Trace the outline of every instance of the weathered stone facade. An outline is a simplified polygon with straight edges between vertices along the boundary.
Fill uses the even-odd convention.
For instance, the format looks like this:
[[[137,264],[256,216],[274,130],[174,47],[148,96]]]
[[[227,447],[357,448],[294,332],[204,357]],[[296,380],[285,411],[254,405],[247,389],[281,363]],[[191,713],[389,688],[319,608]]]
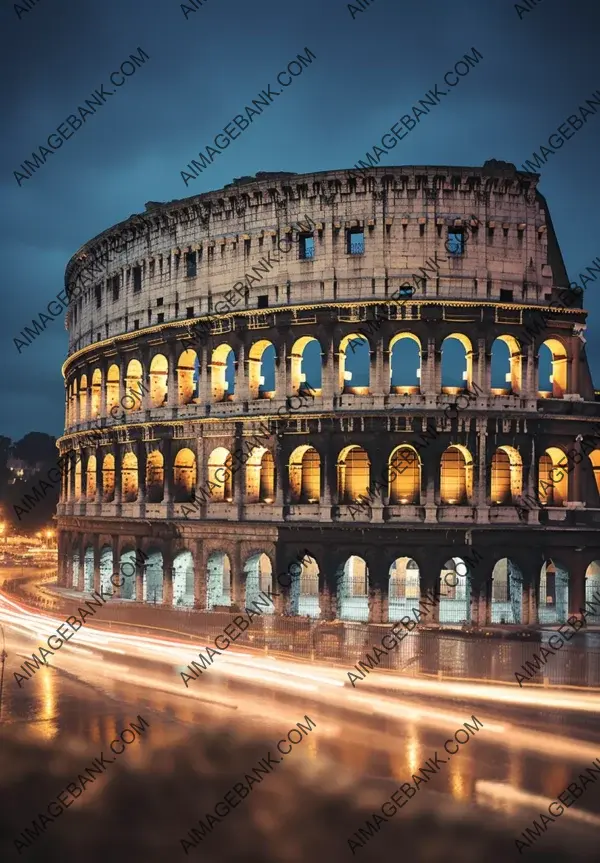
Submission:
[[[454,593],[436,609],[441,621],[545,623],[579,610],[600,569],[600,444],[582,449],[600,415],[581,337],[587,319],[579,297],[573,297],[545,200],[535,189],[537,178],[499,162],[482,168],[403,167],[375,169],[360,178],[338,170],[308,175],[264,174],[221,190],[168,204],[148,204],[141,231],[132,230],[136,216],[87,243],[67,265],[66,285],[72,287],[82,267],[128,230],[100,277],[73,303],[69,313],[70,351],[64,367],[67,402],[66,431],[58,447],[73,460],[64,480],[59,508],[61,584],[98,588],[129,559],[136,571],[121,596],[204,608],[241,603],[306,548],[313,559],[290,589],[279,589],[276,610],[323,616],[388,621],[463,559],[470,562]],[[449,339],[462,346],[465,372],[460,386],[444,384],[441,354]],[[304,353],[317,339],[321,360],[310,398],[292,400],[308,379]],[[417,379],[407,384],[395,355],[409,340],[417,354]],[[500,341],[506,347],[506,385],[492,387],[492,348]],[[543,344],[552,356],[551,390],[540,389],[538,359]],[[518,513],[515,504],[523,496],[534,497],[542,481],[545,508]],[[194,342],[189,326],[205,321],[209,335]],[[369,342],[365,371],[352,345]]]

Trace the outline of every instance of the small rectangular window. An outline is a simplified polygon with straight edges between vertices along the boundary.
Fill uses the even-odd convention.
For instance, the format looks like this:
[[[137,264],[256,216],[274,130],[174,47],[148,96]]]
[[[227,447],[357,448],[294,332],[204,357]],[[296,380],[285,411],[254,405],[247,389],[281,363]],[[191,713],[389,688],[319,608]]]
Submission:
[[[135,319],[134,322],[134,330],[139,330],[140,326],[140,324],[139,319]]]
[[[158,307],[162,307],[163,305],[163,297],[159,297],[158,299],[157,297],[157,305]]]
[[[268,295],[259,295],[258,298],[258,308],[267,308],[268,306]]]
[[[500,289],[500,301],[509,302],[513,301],[513,289]]]
[[[186,313],[186,317],[189,318],[193,317],[194,315],[194,307],[187,307]]]
[[[102,289],[101,285],[97,285],[96,287],[95,285],[95,292],[96,308],[100,308],[101,306],[102,294]]]
[[[196,277],[197,273],[197,256],[195,251],[186,253],[186,275],[188,278],[192,278]]]
[[[140,266],[133,267],[133,292],[136,293],[141,291],[142,285],[142,272]]]
[[[364,237],[364,231],[359,228],[352,228],[347,230],[347,254],[354,255],[363,255],[365,250]]]
[[[112,289],[112,298],[113,302],[118,301],[119,297],[120,289],[120,278],[118,274],[110,280]]]
[[[164,313],[158,313],[157,316],[157,323],[164,323]]]
[[[464,254],[465,248],[465,237],[463,229],[449,229],[448,234],[447,245],[446,247],[449,253],[449,254],[458,256]]]
[[[314,236],[311,234],[301,234],[299,237],[299,241],[298,245],[299,249],[299,258],[303,260],[311,260],[314,258],[315,250],[315,245]]]

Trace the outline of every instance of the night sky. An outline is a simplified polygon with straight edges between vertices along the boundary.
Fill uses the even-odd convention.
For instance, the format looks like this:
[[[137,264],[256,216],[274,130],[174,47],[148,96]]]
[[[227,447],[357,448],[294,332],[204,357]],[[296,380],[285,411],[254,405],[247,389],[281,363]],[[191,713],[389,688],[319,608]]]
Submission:
[[[3,417],[0,432],[16,439],[32,429],[60,436],[63,428],[64,392],[61,370],[68,344],[63,314],[19,354],[13,340],[63,288],[66,262],[82,244],[111,225],[143,210],[146,201],[167,201],[217,189],[239,177],[262,171],[310,172],[351,167],[445,75],[464,54],[476,48],[484,58],[382,161],[381,165],[479,166],[492,157],[520,165],[600,87],[598,48],[600,9],[594,2],[543,0],[530,10],[505,1],[376,0],[362,12],[336,0],[279,3],[274,0],[206,0],[196,12],[188,2],[188,19],[176,0],[102,0],[41,0],[18,17],[12,3],[4,2],[0,13],[3,135],[0,150],[2,195],[0,253],[3,264],[3,306],[0,318]],[[540,190],[546,196],[571,281],[600,254],[599,111],[543,166]],[[186,186],[179,172],[264,88],[307,46],[318,58],[197,178]],[[13,173],[101,85],[117,91],[20,187]],[[599,281],[588,285],[583,306],[591,312],[586,344],[596,386],[600,386],[600,320]],[[119,88],[110,87],[109,75],[141,47],[151,58]]]

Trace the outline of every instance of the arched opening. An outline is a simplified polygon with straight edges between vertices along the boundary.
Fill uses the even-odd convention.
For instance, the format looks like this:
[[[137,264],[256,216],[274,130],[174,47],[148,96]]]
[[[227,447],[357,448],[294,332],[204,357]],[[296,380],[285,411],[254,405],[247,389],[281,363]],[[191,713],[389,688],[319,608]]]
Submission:
[[[589,457],[592,467],[593,475],[598,493],[600,496],[600,450],[596,449],[589,453]]]
[[[188,448],[182,448],[177,454],[174,461],[174,470],[173,474],[174,486],[174,502],[185,502],[193,500],[196,483],[196,459],[194,453]]]
[[[107,374],[106,392],[107,414],[110,415],[112,407],[118,407],[119,403],[120,374],[118,365],[114,364],[109,367]]]
[[[159,407],[167,404],[168,396],[168,360],[163,354],[156,354],[152,359],[150,366],[150,371],[149,375],[150,381],[150,398],[152,407]]]
[[[307,554],[302,561],[291,561],[287,569],[290,577],[290,589],[291,609],[293,614],[315,618],[320,617],[319,592],[319,568],[315,559]]]
[[[268,340],[260,340],[251,346],[248,355],[248,378],[250,398],[255,399],[271,399],[275,397],[275,377],[276,355],[274,346]]]
[[[538,493],[541,504],[551,507],[562,507],[568,500],[568,459],[564,452],[556,447],[549,447],[539,459],[538,478]]]
[[[235,356],[231,347],[226,344],[221,344],[212,352],[211,371],[211,385],[213,401],[229,401],[233,400],[235,388]]]
[[[80,501],[82,494],[82,466],[81,461],[79,458],[76,462],[75,466],[74,501]]]
[[[370,344],[364,336],[359,334],[349,334],[341,340],[339,348],[339,373],[338,384],[340,393],[359,395],[367,395],[370,391]]]
[[[87,546],[84,555],[84,578],[83,591],[93,591],[94,575],[94,550],[92,546]]]
[[[469,505],[472,498],[473,476],[473,460],[469,451],[463,445],[452,445],[443,453],[441,461],[441,478],[440,493],[442,505]]]
[[[295,393],[304,389],[311,391],[316,395],[320,395],[322,391],[322,357],[321,346],[317,339],[308,335],[297,340],[292,347],[290,356],[291,366],[291,390]]]
[[[405,616],[410,616],[412,609],[418,609],[420,597],[420,574],[418,564],[413,559],[406,557],[396,558],[389,568],[388,601],[389,614],[388,618],[390,622],[399,620]]]
[[[590,603],[591,605],[587,615],[587,622],[596,624],[600,623],[600,561],[592,561],[586,569],[585,578],[585,600],[586,604]]]
[[[84,422],[88,420],[87,402],[88,400],[87,377],[84,373],[80,379],[79,390],[79,421]]]
[[[546,340],[540,347],[538,357],[538,396],[543,397],[562,398],[567,391],[567,353],[563,344],[558,339],[552,338]]]
[[[75,379],[72,384],[71,411],[71,424],[77,424],[79,420],[79,404],[78,387],[78,383]]]
[[[515,448],[508,446],[501,446],[496,451],[492,459],[491,468],[491,505],[509,505],[517,501],[522,493],[522,460],[520,454]]]
[[[131,547],[126,550],[122,550],[120,558],[120,565],[119,582],[121,582],[119,590],[120,599],[129,600],[136,600],[136,551]]]
[[[180,355],[177,366],[178,394],[178,404],[185,405],[192,403],[196,403],[199,398],[199,380],[200,372],[198,356],[194,350],[190,349],[186,349]]]
[[[72,570],[71,587],[74,589],[80,589],[80,555],[78,549],[72,553]]]
[[[173,605],[183,607],[193,607],[194,603],[194,564],[191,552],[186,550],[176,555],[173,561]]]
[[[246,503],[265,503],[270,504],[274,502],[275,494],[275,466],[272,454],[263,447],[257,447],[252,450],[246,464]]]
[[[351,445],[344,448],[340,453],[337,464],[337,475],[338,499],[341,504],[348,504],[358,501],[362,498],[369,498],[370,470],[370,463],[367,452],[361,447],[356,445]]]
[[[491,623],[508,624],[518,624],[522,622],[523,575],[518,567],[509,558],[503,558],[496,562],[492,572],[491,611]]]
[[[164,495],[164,458],[160,450],[154,449],[147,455],[146,466],[146,498],[148,503],[158,503],[163,501]]]
[[[143,585],[143,601],[148,603],[159,604],[163,603],[163,558],[162,553],[158,550],[149,550],[148,557],[144,568]]]
[[[87,460],[86,473],[86,499],[91,502],[95,501],[97,486],[97,459],[95,455],[90,455]]]
[[[208,557],[207,564],[207,605],[208,609],[221,606],[229,606],[231,603],[231,567],[229,558],[226,554],[219,552],[214,552]]]
[[[207,468],[211,502],[226,502],[231,503],[233,499],[233,492],[232,457],[229,451],[223,447],[217,447],[209,455]]]
[[[421,478],[421,461],[415,448],[409,445],[401,445],[392,452],[388,462],[389,478],[389,505],[419,504],[420,500]]]
[[[268,594],[272,593],[272,569],[271,562],[268,556],[264,553],[251,556],[244,564],[244,571],[246,576],[245,595],[245,606],[248,607],[257,600],[260,608],[263,614],[273,614],[274,608],[271,602],[267,607],[266,605],[267,601],[264,596],[260,596],[261,592]]]
[[[441,362],[442,392],[450,394],[457,394],[472,387],[472,364],[473,352],[471,342],[465,335],[455,333],[444,338],[441,349]]]
[[[301,504],[318,503],[320,499],[320,456],[314,448],[308,445],[303,445],[298,447],[291,453],[288,467],[289,475],[290,498],[291,502]]]
[[[542,624],[557,623],[563,623],[568,617],[568,599],[569,579],[567,570],[554,560],[548,560],[543,565],[541,571],[538,612],[538,622]]]
[[[399,333],[393,337],[389,344],[390,358],[390,392],[400,394],[416,394],[420,392],[421,372],[421,344],[418,338],[411,333]]]
[[[337,583],[338,587],[337,596],[338,618],[344,620],[368,621],[369,612],[368,605],[368,568],[365,560],[361,557],[353,555],[348,558],[338,574]]]
[[[514,337],[509,335],[502,335],[495,339],[492,345],[491,360],[491,386],[493,395],[519,394],[521,392],[522,366],[520,345]]]
[[[106,594],[112,595],[113,589],[112,590],[111,578],[113,575],[113,551],[111,545],[104,545],[100,552],[100,584],[101,590]]]
[[[100,416],[101,412],[102,386],[102,371],[98,368],[93,371],[91,387],[91,418],[94,419]]]
[[[132,452],[127,452],[123,454],[122,463],[122,499],[123,503],[130,503],[136,501],[138,494],[138,460],[136,455]]]
[[[467,564],[459,557],[455,557],[448,560],[442,568],[440,576],[440,591],[441,597],[439,605],[439,623],[470,623],[470,574]]]
[[[141,394],[144,390],[142,387],[142,376],[143,372],[141,363],[136,359],[132,359],[127,366],[127,371],[125,381],[125,395],[122,401],[127,397],[139,400]],[[138,411],[141,405],[134,408]]]
[[[114,501],[115,491],[115,459],[112,453],[105,454],[102,464],[103,502],[108,503]]]

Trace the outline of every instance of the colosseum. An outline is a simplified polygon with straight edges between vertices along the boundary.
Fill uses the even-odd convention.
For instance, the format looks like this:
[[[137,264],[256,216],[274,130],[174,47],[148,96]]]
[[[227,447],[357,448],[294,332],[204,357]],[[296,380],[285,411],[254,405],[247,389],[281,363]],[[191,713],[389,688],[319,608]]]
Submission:
[[[274,614],[383,623],[400,618],[425,592],[444,588],[431,620],[441,625],[540,624],[565,621],[600,584],[600,441],[596,429],[600,412],[585,353],[583,291],[571,288],[546,201],[537,189],[539,177],[493,159],[481,167],[396,167],[308,174],[266,173],[241,178],[220,190],[168,203],[149,202],[144,210],[86,243],[67,265],[69,353],[64,368],[67,428],[58,445],[65,464],[59,507],[59,585],[77,590],[112,589],[119,600],[203,610],[241,608],[273,585]],[[291,579],[274,582],[297,559]]]

